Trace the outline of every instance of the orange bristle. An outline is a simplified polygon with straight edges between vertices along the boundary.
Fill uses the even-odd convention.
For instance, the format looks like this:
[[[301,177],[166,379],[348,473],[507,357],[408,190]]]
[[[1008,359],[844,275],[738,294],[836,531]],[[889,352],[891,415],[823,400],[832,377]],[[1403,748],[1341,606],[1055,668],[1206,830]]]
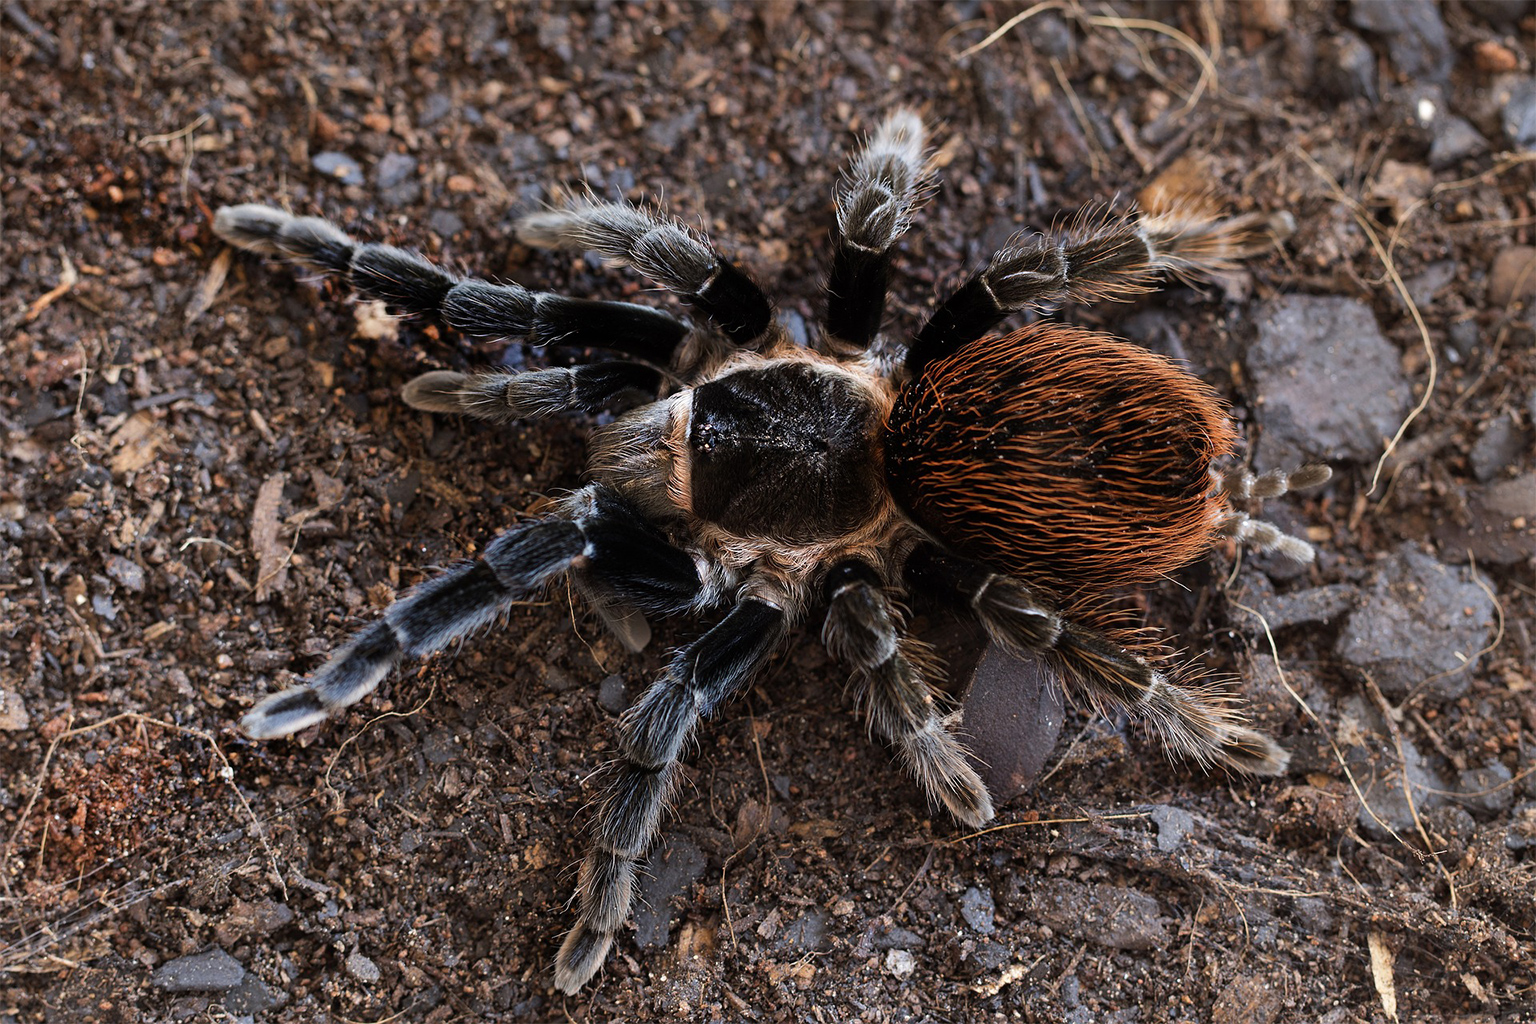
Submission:
[[[1160,578],[1208,549],[1226,506],[1211,486],[1210,463],[1234,450],[1238,434],[1213,390],[1163,357],[1103,334],[1043,322],[1008,335],[986,337],[931,365],[900,392],[886,425],[886,466],[891,488],[906,510],[939,540],[961,554],[1071,595]]]

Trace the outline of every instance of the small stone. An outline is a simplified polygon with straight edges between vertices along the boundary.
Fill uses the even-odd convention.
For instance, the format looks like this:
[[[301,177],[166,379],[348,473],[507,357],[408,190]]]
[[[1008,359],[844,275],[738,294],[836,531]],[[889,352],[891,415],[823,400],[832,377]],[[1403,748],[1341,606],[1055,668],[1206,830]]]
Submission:
[[[1033,919],[1067,935],[1120,950],[1151,950],[1165,948],[1170,940],[1156,899],[1136,889],[1105,884],[1090,886],[1066,879],[1048,879],[1030,892],[1027,898],[1027,911]]]
[[[240,963],[223,950],[217,947],[169,961],[154,972],[151,981],[154,986],[168,992],[224,992],[235,988],[245,976],[245,969]]]
[[[1505,469],[1517,464],[1521,454],[1529,450],[1525,432],[1508,416],[1500,416],[1492,422],[1472,446],[1469,457],[1474,476],[1481,482],[1487,482],[1502,474]]]
[[[1407,543],[1379,566],[1370,589],[1337,638],[1336,653],[1346,662],[1373,679],[1386,695],[1397,697],[1422,688],[1446,700],[1460,696],[1469,684],[1469,674],[1493,630],[1494,607],[1492,598],[1475,581],[1469,568],[1447,566]]]
[[[1368,461],[1376,457],[1406,414],[1412,391],[1401,369],[1399,351],[1383,337],[1370,307],[1352,298],[1288,294],[1264,304],[1257,317],[1258,336],[1247,353],[1247,363],[1259,398],[1255,413],[1262,430],[1256,461],[1261,470],[1313,461]]]
[[[114,554],[106,557],[105,568],[106,574],[126,589],[135,593],[142,592],[144,588],[144,570],[136,563],[122,556]]]
[[[1515,28],[1522,18],[1536,13],[1536,3],[1531,0],[1462,0],[1462,6],[1497,28]]]
[[[346,957],[345,966],[347,973],[355,979],[365,984],[373,984],[379,981],[381,977],[381,972],[378,966],[370,959],[358,951],[354,950]]]
[[[1489,487],[1484,497],[1484,505],[1490,512],[1507,517],[1510,521],[1527,520],[1523,528],[1536,527],[1536,474],[1528,473],[1512,480],[1502,481]]]
[[[252,1017],[269,1009],[280,1006],[287,1001],[286,993],[274,993],[266,988],[262,981],[253,974],[247,974],[240,984],[229,990],[224,999],[224,1006],[230,1013],[248,1017]]]
[[[707,861],[705,854],[692,842],[680,836],[667,836],[642,864],[636,883],[636,908],[633,915],[636,928],[636,943],[642,947],[658,948],[667,946],[673,915],[672,900],[686,892],[703,874]]]
[[[1507,812],[1513,805],[1515,793],[1512,783],[1513,775],[1509,768],[1501,762],[1494,761],[1480,768],[1463,771],[1458,778],[1459,795],[1455,799],[1475,815],[1487,819],[1494,818]]]
[[[885,969],[887,973],[898,979],[904,979],[911,976],[915,971],[917,965],[915,956],[906,950],[898,949],[891,949],[885,959]]]
[[[1258,604],[1258,610],[1272,631],[1300,624],[1326,623],[1334,620],[1352,607],[1357,594],[1356,587],[1346,584],[1333,584],[1265,598]]]
[[[415,169],[418,163],[415,158],[405,154],[391,152],[384,155],[377,165],[375,172],[376,183],[380,189],[390,189],[402,183]]]
[[[1212,1024],[1271,1024],[1278,1019],[1285,1004],[1284,988],[1259,975],[1245,975],[1231,981],[1217,998],[1212,1011]]]
[[[1158,829],[1157,845],[1160,851],[1170,853],[1178,849],[1195,824],[1193,816],[1185,810],[1169,805],[1157,805],[1150,810],[1150,818]]]
[[[357,162],[345,154],[333,151],[326,151],[314,155],[311,162],[313,167],[322,174],[338,180],[347,185],[362,185],[365,181],[362,168]]]
[[[1495,307],[1504,307],[1517,299],[1528,301],[1536,297],[1536,246],[1512,245],[1501,250],[1494,259],[1489,275],[1487,290],[1488,303]]]
[[[1518,69],[1519,61],[1516,53],[1497,40],[1482,40],[1474,45],[1474,63],[1479,71],[1492,74],[1512,72]]]
[[[1439,168],[1449,166],[1465,158],[1479,154],[1487,150],[1488,144],[1481,134],[1465,119],[1455,115],[1446,115],[1437,119],[1433,127],[1433,136],[1428,156],[1431,167]]]
[[[1403,281],[1411,297],[1416,304],[1422,307],[1430,305],[1438,293],[1455,280],[1459,264],[1453,260],[1441,260],[1430,264],[1421,272]]]
[[[30,718],[23,700],[20,695],[8,689],[0,689],[0,731],[19,731],[30,727]]]
[[[1442,804],[1447,786],[1429,765],[1412,741],[1405,737],[1401,742],[1402,761],[1398,762],[1395,749],[1389,740],[1380,746],[1388,753],[1373,758],[1365,748],[1353,747],[1345,756],[1361,783],[1366,797],[1356,817],[1360,828],[1372,837],[1384,839],[1389,837],[1388,829],[1400,835],[1415,828],[1415,814],[1423,814]],[[1404,790],[1404,777],[1414,799],[1411,805]]]
[[[620,714],[627,709],[629,702],[626,685],[622,676],[614,674],[604,678],[599,685],[598,704],[612,714],[616,715]]]
[[[449,192],[457,194],[471,193],[477,191],[479,186],[475,178],[469,175],[461,174],[450,175],[446,180],[445,186]]]
[[[1504,106],[1501,119],[1506,138],[1513,147],[1520,150],[1536,149],[1536,79],[1527,78],[1514,85]]]
[[[830,916],[820,909],[812,909],[785,928],[779,935],[779,944],[801,953],[813,952],[820,948],[825,939]]]
[[[994,914],[995,906],[991,890],[972,886],[966,890],[960,901],[960,912],[962,917],[973,930],[984,935],[992,934],[995,930]]]
[[[1359,36],[1349,32],[1341,32],[1321,40],[1318,47],[1316,71],[1317,84],[1325,95],[1335,100],[1348,100],[1360,96],[1374,103],[1379,97],[1376,76],[1376,59],[1369,46]]]
[[[458,758],[463,752],[459,739],[455,733],[447,729],[438,729],[429,733],[422,742],[422,754],[431,764],[440,765],[448,763]]]
[[[436,234],[445,238],[453,236],[464,229],[466,223],[456,213],[446,210],[436,210],[428,218],[428,226]]]
[[[1357,27],[1384,37],[1392,65],[1403,78],[1410,80],[1426,79],[1437,82],[1447,81],[1454,62],[1454,55],[1437,5],[1431,0],[1353,0],[1350,9],[1350,21]]]

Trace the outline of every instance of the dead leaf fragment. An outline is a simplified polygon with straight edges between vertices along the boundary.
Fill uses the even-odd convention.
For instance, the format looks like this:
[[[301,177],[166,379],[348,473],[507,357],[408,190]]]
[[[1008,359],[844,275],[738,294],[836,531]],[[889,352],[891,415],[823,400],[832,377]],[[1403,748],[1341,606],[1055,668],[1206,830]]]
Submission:
[[[111,436],[112,447],[116,450],[109,463],[114,473],[122,474],[138,470],[149,464],[154,458],[161,445],[169,440],[168,436],[159,426],[154,414],[148,410],[140,410],[129,417]]]
[[[1380,932],[1369,932],[1368,943],[1373,981],[1385,1012],[1393,1021],[1398,1020],[1397,1001],[1393,972],[1395,960],[1395,954],[1390,947],[1386,936]]]
[[[252,513],[252,547],[258,558],[258,575],[255,591],[255,601],[262,602],[286,587],[289,550],[279,543],[279,511],[288,474],[279,472],[266,479],[259,490]]]
[[[194,322],[210,308],[221,290],[225,281],[233,259],[233,249],[226,246],[215,259],[188,303],[185,316],[188,326]]]

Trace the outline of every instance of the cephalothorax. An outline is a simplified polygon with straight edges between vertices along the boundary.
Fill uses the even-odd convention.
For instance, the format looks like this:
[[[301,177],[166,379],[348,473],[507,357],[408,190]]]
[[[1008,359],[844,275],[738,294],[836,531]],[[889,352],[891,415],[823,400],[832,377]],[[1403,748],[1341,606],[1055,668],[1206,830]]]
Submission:
[[[796,623],[822,608],[824,644],[861,679],[871,718],[927,793],[968,826],[993,817],[992,803],[932,686],[933,655],[902,630],[903,571],[915,557],[951,599],[977,617],[996,643],[1046,655],[1089,700],[1133,711],[1154,724],[1174,753],[1263,775],[1283,771],[1287,755],[1270,739],[1244,726],[1222,694],[1182,683],[1107,633],[1062,614],[1116,585],[1159,578],[1200,555],[1221,535],[1310,559],[1309,547],[1231,509],[1231,500],[1270,496],[1327,479],[1326,468],[1260,477],[1216,466],[1235,449],[1236,431],[1213,392],[1168,361],[1110,337],[1045,322],[1002,337],[988,332],[1022,308],[1147,291],[1158,277],[1218,271],[1241,253],[1252,222],[1222,219],[1193,206],[1084,217],[1058,236],[1018,236],[940,305],[908,345],[880,335],[893,249],[932,187],[920,118],[899,110],[875,129],[836,191],[837,215],[824,336],[813,351],[790,340],[755,283],[682,225],[630,206],[582,200],[523,219],[518,235],[533,246],[597,252],[611,264],[631,266],[678,295],[706,322],[696,326],[649,306],[584,300],[455,277],[408,251],[353,241],[330,223],[252,204],[220,209],[214,230],[229,243],[344,276],[356,291],[403,314],[430,315],[466,335],[608,351],[623,358],[519,373],[425,373],[404,389],[410,406],[498,421],[642,401],[593,435],[588,485],[492,540],[478,559],[451,568],[404,595],[299,686],[264,699],[241,722],[253,738],[286,736],[369,694],[401,658],[425,656],[494,619],[512,603],[565,576],[589,598],[623,642],[638,650],[650,636],[643,616],[726,609],[720,621],[681,651],[624,716],[577,889],[577,920],[557,955],[555,985],[572,993],[598,971],[630,909],[637,865],[655,836],[693,726],[743,689]]]

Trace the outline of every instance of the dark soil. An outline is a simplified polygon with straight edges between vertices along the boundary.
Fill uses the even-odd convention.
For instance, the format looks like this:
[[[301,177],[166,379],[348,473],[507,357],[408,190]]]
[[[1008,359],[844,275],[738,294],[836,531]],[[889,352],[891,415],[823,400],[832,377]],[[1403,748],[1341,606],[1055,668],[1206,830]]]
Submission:
[[[1453,1021],[1536,1021],[1536,704],[1532,698],[1533,416],[1536,412],[1530,277],[1536,167],[1522,132],[1536,18],[1529,3],[1360,4],[1309,2],[1116,5],[1216,53],[1214,81],[1172,35],[1084,10],[1045,10],[973,56],[957,56],[1020,8],[991,2],[944,5],[84,4],[8,0],[0,10],[2,457],[0,496],[0,1021],[318,1020],[1327,1021]],[[1294,756],[1288,776],[1259,783],[1172,766],[1139,730],[1073,710],[1042,782],[1001,809],[999,830],[967,838],[931,809],[863,723],[809,624],[753,692],[706,727],[647,886],[650,900],[594,985],[567,999],[549,984],[596,770],[612,754],[614,711],[698,625],[669,621],[645,655],[628,656],[566,592],[515,610],[506,626],[401,673],[339,721],[278,743],[248,742],[232,725],[257,698],[296,681],[428,568],[472,552],[545,495],[579,482],[588,422],[566,417],[505,429],[412,413],[396,395],[422,369],[524,359],[418,323],[370,339],[339,289],[222,249],[209,227],[219,205],[259,200],[329,217],[359,237],[394,241],[474,272],[579,295],[669,302],[629,276],[509,243],[511,222],[563,182],[667,203],[768,283],[784,317],[815,324],[837,162],[882,110],[913,103],[938,126],[944,187],[905,244],[889,320],[901,332],[1011,234],[1173,173],[1214,188],[1231,208],[1290,215],[1295,234],[1230,282],[1063,314],[1177,352],[1226,395],[1255,442],[1278,411],[1244,368],[1269,303],[1343,296],[1369,311],[1394,356],[1379,371],[1406,381],[1405,407],[1434,387],[1372,486],[1387,436],[1332,455],[1336,477],[1321,491],[1274,501],[1267,514],[1320,550],[1306,571],[1222,550],[1146,596],[1145,618],[1240,688]],[[1437,628],[1470,629],[1445,671],[1353,656],[1385,622],[1446,655]],[[1275,655],[1248,606],[1275,616]],[[1396,279],[1423,315],[1427,347]]]

